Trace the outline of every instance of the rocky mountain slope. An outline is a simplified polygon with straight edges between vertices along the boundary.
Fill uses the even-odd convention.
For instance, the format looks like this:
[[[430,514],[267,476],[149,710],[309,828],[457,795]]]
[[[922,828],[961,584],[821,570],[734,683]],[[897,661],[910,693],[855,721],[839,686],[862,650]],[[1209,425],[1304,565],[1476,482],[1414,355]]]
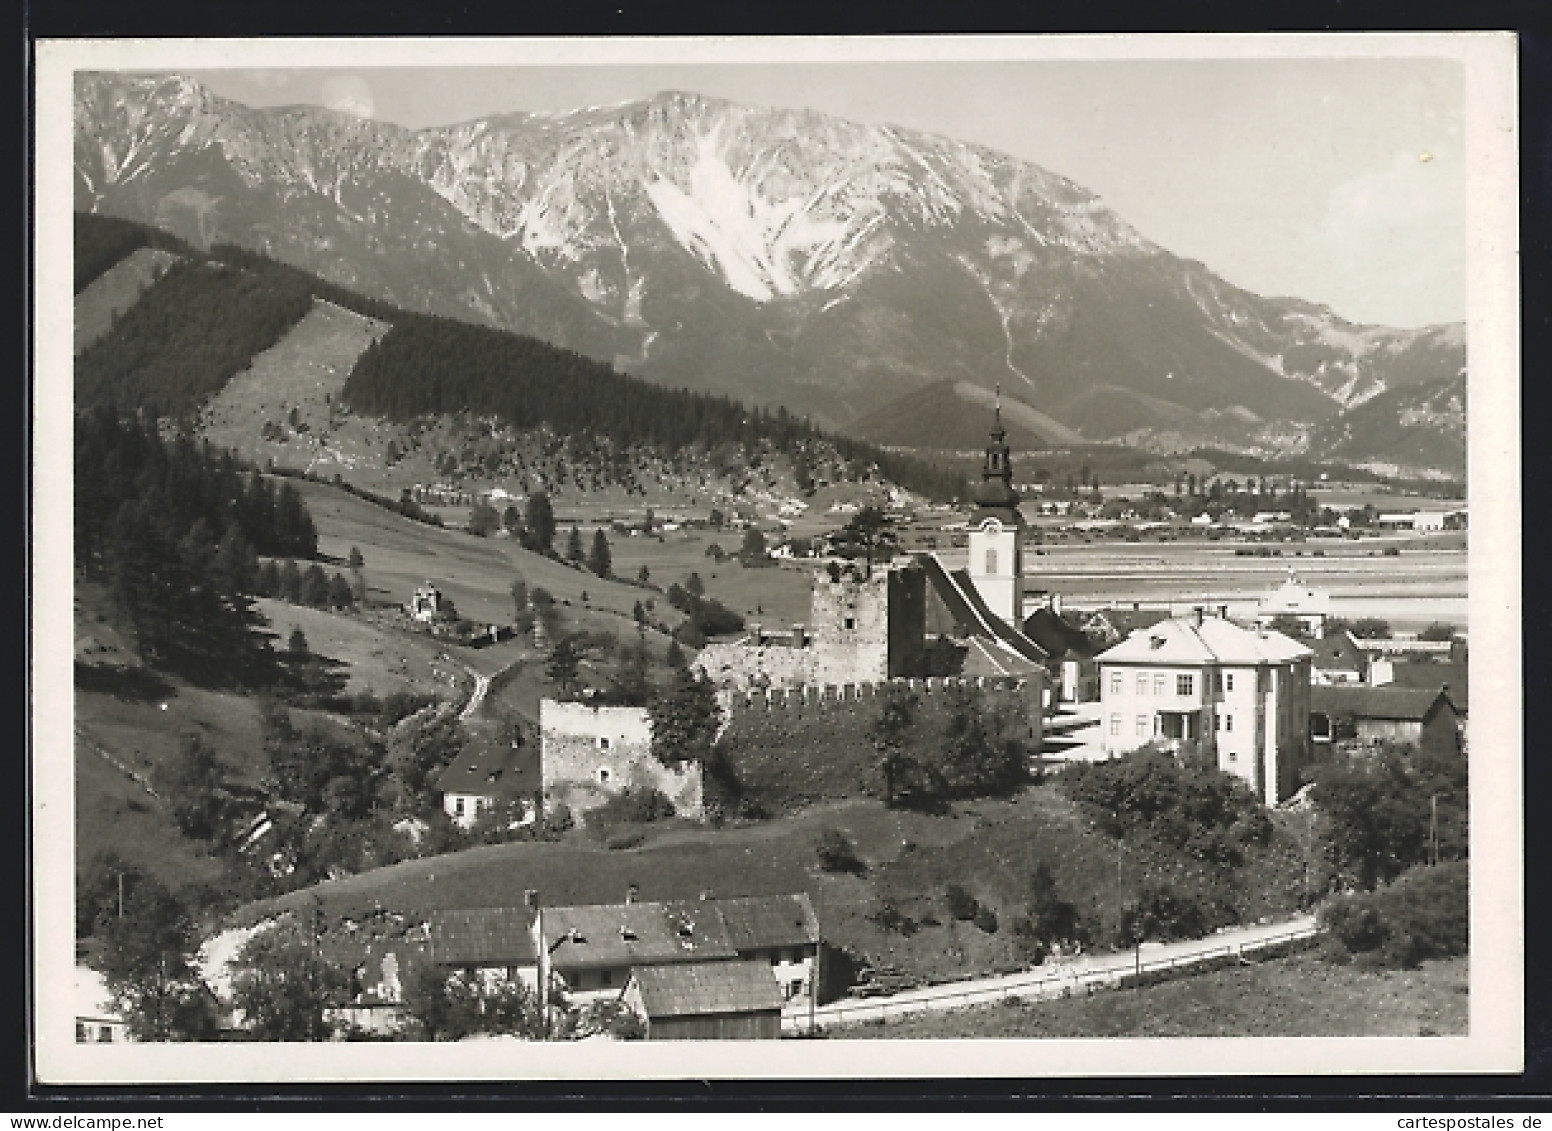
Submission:
[[[1349,324],[1324,306],[1252,295],[1147,241],[1089,191],[1039,167],[987,149],[897,128],[862,125],[809,111],[767,110],[674,91],[618,106],[554,115],[511,114],[419,132],[313,107],[250,110],[177,76],[81,74],[76,81],[76,208],[151,222],[202,245],[227,241],[255,247],[393,303],[532,333],[653,380],[785,407],[840,429],[943,380],[993,387],[1085,438],[1147,443],[1156,433],[1201,434],[1253,449],[1264,441],[1304,448],[1312,435],[1339,435],[1349,458],[1368,458],[1367,434],[1405,426],[1384,405],[1425,384],[1464,391],[1464,338],[1461,326],[1400,330]],[[1345,431],[1329,424],[1372,401],[1379,405]],[[1453,441],[1426,446],[1447,463],[1464,461]]]

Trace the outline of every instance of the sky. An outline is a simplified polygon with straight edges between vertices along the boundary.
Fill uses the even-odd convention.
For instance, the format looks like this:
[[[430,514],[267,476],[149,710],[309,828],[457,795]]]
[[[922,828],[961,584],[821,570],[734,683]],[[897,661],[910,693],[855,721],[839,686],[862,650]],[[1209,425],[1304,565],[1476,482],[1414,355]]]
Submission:
[[[872,124],[891,124],[991,146],[1067,177],[1093,191],[1145,236],[1178,255],[1199,260],[1231,282],[1266,296],[1292,296],[1326,304],[1351,321],[1409,327],[1466,318],[1465,111],[1462,65],[1448,58],[1404,58],[790,63],[241,69],[187,71],[216,92],[249,105],[321,104],[419,129],[511,111],[563,110],[633,100],[666,89],[688,90],[756,105],[812,109]]]

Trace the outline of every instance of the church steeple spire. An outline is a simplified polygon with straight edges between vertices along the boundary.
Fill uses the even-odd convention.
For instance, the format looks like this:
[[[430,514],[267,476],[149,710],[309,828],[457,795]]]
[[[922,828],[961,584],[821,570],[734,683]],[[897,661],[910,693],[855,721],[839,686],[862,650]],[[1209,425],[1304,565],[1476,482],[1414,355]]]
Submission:
[[[1012,485],[1011,457],[1000,415],[1000,385],[997,385],[993,425],[990,434],[991,441],[986,447],[983,461],[982,480],[975,494],[979,513],[1006,512],[998,516],[1014,522],[1020,497]]]

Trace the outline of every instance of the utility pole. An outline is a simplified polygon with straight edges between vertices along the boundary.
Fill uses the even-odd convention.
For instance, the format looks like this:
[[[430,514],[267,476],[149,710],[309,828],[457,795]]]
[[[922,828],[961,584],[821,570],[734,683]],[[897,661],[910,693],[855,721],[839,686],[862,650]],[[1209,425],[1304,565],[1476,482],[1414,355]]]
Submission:
[[[1438,864],[1438,850],[1437,791],[1431,795],[1430,818],[1430,846],[1431,864],[1435,866]]]

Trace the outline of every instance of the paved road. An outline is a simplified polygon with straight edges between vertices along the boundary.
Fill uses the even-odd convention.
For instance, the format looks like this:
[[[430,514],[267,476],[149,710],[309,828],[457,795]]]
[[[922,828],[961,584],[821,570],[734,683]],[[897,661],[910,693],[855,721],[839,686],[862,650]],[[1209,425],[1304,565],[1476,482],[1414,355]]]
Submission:
[[[1015,974],[943,984],[870,999],[845,999],[815,1008],[812,1014],[812,1025],[820,1028],[936,1009],[951,1009],[1009,998],[1056,997],[1102,983],[1114,982],[1138,969],[1149,971],[1178,968],[1257,949],[1292,938],[1308,937],[1316,931],[1314,916],[1302,916],[1285,922],[1236,928],[1203,939],[1164,944],[1145,943],[1139,952],[1079,956],[1068,961]],[[783,1030],[800,1033],[810,1027],[810,1011],[794,1006],[783,1015]]]

